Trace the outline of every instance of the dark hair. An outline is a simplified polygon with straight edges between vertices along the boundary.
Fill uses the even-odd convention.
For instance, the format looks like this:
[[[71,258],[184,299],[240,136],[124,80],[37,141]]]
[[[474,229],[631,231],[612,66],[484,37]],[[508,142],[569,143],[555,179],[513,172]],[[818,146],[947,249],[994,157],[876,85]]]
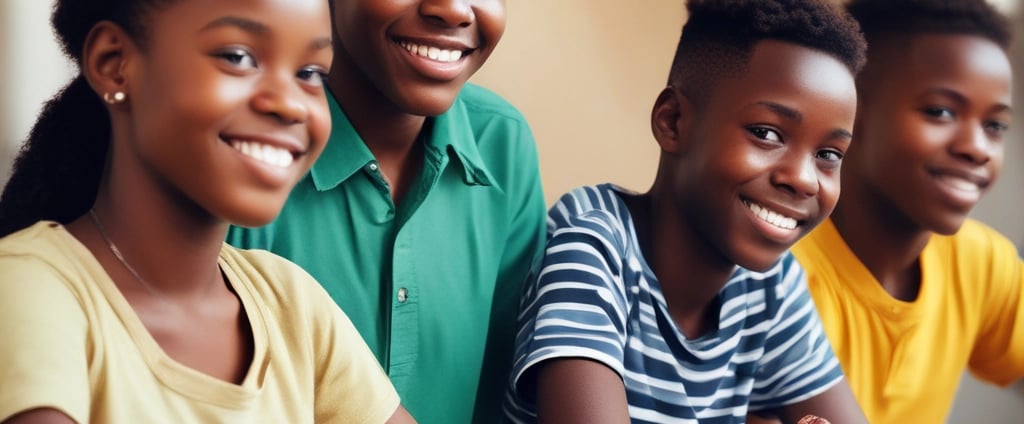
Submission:
[[[823,0],[690,0],[687,5],[689,17],[682,31],[670,72],[669,84],[679,88],[694,101],[701,103],[720,78],[738,75],[745,71],[755,42],[770,39],[793,43],[822,51],[842,62],[855,76],[864,65],[866,44],[856,22],[842,9]]]
[[[139,44],[145,44],[145,18],[148,12],[173,0],[58,0],[54,7],[50,21],[65,54],[78,65],[79,73],[55,96],[46,103],[14,162],[10,178],[0,197],[0,236],[5,236],[41,220],[51,220],[67,223],[86,213],[94,201],[105,165],[111,136],[110,118],[105,106],[90,86],[81,71],[84,44],[91,29],[100,21],[110,21],[120,26]]]
[[[985,0],[853,0],[847,6],[847,10],[859,23],[867,39],[873,43],[890,35],[909,35],[926,33],[975,35],[990,40],[1007,51],[1012,39],[1012,26],[1008,19]]]

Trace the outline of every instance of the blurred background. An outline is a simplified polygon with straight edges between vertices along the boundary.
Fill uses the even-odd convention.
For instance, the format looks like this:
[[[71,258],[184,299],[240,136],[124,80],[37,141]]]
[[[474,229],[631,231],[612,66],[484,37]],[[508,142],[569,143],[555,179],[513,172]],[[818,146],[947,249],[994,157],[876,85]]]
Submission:
[[[572,187],[610,181],[638,191],[646,191],[653,181],[659,151],[650,134],[649,115],[655,98],[662,89],[685,15],[684,0],[648,0],[629,2],[614,0],[507,0],[509,23],[500,47],[473,81],[501,93],[524,113],[533,128],[539,146],[545,193],[549,204]],[[49,0],[4,0],[0,2],[0,112],[0,185],[7,181],[11,161],[28,132],[43,102],[68,80],[74,69],[60,54],[49,26]],[[1017,41],[1013,48],[1016,74],[1016,114],[1006,149],[1005,165],[1000,181],[973,214],[998,229],[1020,246],[1024,246],[1024,146],[1024,13],[1022,0],[991,0],[1017,22]],[[1024,384],[1004,391],[978,382],[966,375],[949,423],[976,422],[979,416],[990,422],[1024,422]]]

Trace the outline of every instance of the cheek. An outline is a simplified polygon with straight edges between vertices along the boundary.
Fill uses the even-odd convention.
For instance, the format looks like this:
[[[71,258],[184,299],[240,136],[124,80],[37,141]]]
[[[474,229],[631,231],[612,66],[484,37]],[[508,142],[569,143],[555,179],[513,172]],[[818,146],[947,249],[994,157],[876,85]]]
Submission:
[[[823,173],[819,175],[819,191],[818,195],[819,201],[819,206],[826,216],[834,209],[841,194],[840,183],[840,170],[836,170],[828,173]]]
[[[1001,174],[1005,156],[1005,149],[1003,143],[998,143],[993,148],[990,158],[989,166],[992,173],[993,182],[996,182]]]
[[[480,33],[485,37],[488,44],[492,48],[499,42],[505,30],[507,19],[506,9],[504,0],[484,0],[474,7],[477,23],[480,29]]]
[[[738,136],[735,141],[723,143],[723,148],[711,154],[717,164],[713,165],[717,170],[718,174],[717,178],[724,182],[742,183],[757,179],[768,174],[769,169],[777,162],[784,159],[785,152],[781,150],[767,150],[759,148]]]
[[[332,122],[330,116],[329,109],[326,102],[321,102],[314,106],[311,112],[308,127],[310,139],[316,154],[323,150],[329,137],[332,126]]]
[[[149,97],[158,109],[157,115],[173,128],[179,129],[188,127],[204,129],[225,122],[237,111],[247,107],[247,95],[252,91],[245,78],[232,77],[216,72],[182,72],[155,85],[160,91],[155,93],[151,93]]]

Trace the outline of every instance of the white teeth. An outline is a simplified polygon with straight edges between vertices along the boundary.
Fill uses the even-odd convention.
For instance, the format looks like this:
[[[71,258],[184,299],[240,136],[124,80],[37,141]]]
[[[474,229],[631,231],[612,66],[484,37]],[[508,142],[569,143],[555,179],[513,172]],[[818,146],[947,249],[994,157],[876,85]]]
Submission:
[[[744,202],[758,218],[777,227],[790,230],[796,228],[797,220],[770,210],[760,205],[750,202]]]
[[[413,54],[433,60],[441,62],[454,62],[459,60],[462,56],[462,50],[448,50],[435,47],[430,47],[407,42],[401,42],[400,45],[408,51]]]
[[[232,140],[230,145],[243,154],[266,164],[282,168],[286,168],[291,165],[294,160],[292,153],[287,150],[278,147],[260,143],[248,141]]]
[[[973,192],[977,192],[981,190],[978,184],[968,180],[959,177],[953,176],[943,176],[941,179],[954,188],[959,190]]]

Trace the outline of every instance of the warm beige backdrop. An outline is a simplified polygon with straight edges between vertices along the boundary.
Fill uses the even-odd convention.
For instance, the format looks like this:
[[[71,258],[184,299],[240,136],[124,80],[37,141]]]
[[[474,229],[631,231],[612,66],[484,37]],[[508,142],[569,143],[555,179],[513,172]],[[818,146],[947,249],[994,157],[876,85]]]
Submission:
[[[546,198],[550,204],[561,194],[579,185],[611,181],[632,189],[646,191],[653,181],[658,149],[650,133],[649,119],[654,100],[664,86],[671,60],[684,18],[684,6],[681,0],[508,0],[509,23],[504,37],[495,53],[474,80],[500,93],[520,109],[530,122],[538,141]]]

